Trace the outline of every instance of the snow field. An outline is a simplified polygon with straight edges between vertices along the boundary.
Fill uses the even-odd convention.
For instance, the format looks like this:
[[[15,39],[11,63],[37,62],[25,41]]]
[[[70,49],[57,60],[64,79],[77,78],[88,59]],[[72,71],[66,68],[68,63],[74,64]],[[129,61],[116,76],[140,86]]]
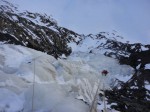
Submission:
[[[74,112],[86,112],[89,110],[89,106],[92,102],[95,94],[99,83],[102,90],[102,84],[104,83],[106,89],[111,89],[112,80],[113,80],[119,76],[122,77],[130,77],[133,71],[133,69],[128,66],[123,65],[119,65],[117,61],[113,59],[104,56],[100,54],[74,53],[65,60],[61,59],[57,60],[50,56],[44,53],[27,48],[21,46],[9,45],[0,45],[0,57],[4,57],[0,61],[0,90],[1,88],[0,97],[0,111],[15,112],[23,110],[23,112],[31,112],[32,108],[33,84],[33,78],[35,74],[35,80],[34,104],[33,108],[35,112],[45,112],[49,111],[56,112],[67,112],[65,111]],[[109,75],[105,77],[101,76],[101,72],[104,68],[109,71]]]

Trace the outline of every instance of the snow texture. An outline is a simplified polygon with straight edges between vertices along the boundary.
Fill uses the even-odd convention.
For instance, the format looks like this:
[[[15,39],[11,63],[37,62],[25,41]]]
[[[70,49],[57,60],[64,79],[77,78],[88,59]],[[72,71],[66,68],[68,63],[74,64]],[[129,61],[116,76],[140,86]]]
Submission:
[[[59,59],[57,60],[51,56],[41,52],[35,50],[20,46],[5,44],[0,44],[0,92],[0,111],[13,112],[21,111],[26,112],[30,112],[33,110],[36,112],[45,112],[49,111],[56,112],[87,112],[89,109],[97,90],[98,85],[100,85],[99,93],[102,88],[104,83],[106,89],[111,89],[114,80],[119,77],[119,79],[127,79],[122,81],[127,81],[129,76],[130,78],[134,70],[130,67],[125,65],[119,65],[118,61],[100,54],[77,53],[74,53],[66,59]],[[105,69],[110,73],[105,77],[101,75],[101,71]],[[34,100],[33,97],[33,85],[34,77],[35,75],[34,92]],[[33,109],[32,106],[32,101],[33,103]]]

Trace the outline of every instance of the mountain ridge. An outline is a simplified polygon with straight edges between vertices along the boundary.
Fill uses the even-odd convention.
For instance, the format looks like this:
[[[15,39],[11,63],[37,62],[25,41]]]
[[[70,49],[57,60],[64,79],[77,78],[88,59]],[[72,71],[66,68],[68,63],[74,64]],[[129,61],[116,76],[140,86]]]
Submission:
[[[140,43],[131,43],[128,41],[124,41],[122,37],[118,35],[116,31],[111,32],[100,32],[97,34],[88,34],[90,35],[79,34],[66,28],[59,26],[57,22],[51,17],[45,14],[33,13],[28,11],[20,12],[17,7],[10,3],[4,0],[0,0],[0,40],[0,44],[12,44],[19,45],[34,49],[40,51],[44,52],[54,57],[59,60],[63,56],[61,55],[69,56],[73,53],[82,53],[82,52],[95,55],[99,53],[105,55],[105,56],[114,58],[118,60],[120,64],[130,65],[135,71],[134,75],[132,76],[130,80],[124,83],[118,79],[117,82],[118,84],[111,90],[106,92],[106,98],[110,104],[116,103],[118,105],[111,105],[113,109],[123,112],[132,112],[134,111],[139,112],[143,111],[148,112],[150,107],[149,108],[150,91],[147,85],[150,85],[150,81],[149,76],[150,72],[150,68],[145,67],[150,64],[149,55],[150,57],[150,45],[144,45]],[[137,91],[139,94],[136,95]],[[118,100],[118,96],[120,96]],[[140,104],[140,108],[138,107]]]
[[[12,43],[18,40],[19,41],[21,45],[38,50],[45,52],[57,58],[64,54],[67,56],[72,52],[74,45],[76,48],[80,45],[79,50],[82,46],[86,47],[86,52],[93,53],[99,52],[107,56],[113,57],[115,58],[119,58],[123,55],[124,56],[128,56],[133,52],[137,50],[141,51],[144,49],[150,49],[150,46],[146,45],[143,45],[139,43],[131,44],[129,44],[129,41],[124,41],[122,37],[118,35],[116,31],[111,32],[113,33],[105,32],[99,32],[99,33],[95,35],[91,34],[87,35],[75,33],[75,32],[59,26],[55,20],[49,16],[45,14],[34,13],[27,11],[23,12],[19,12],[16,6],[4,0],[1,0],[2,3],[0,9],[0,14],[1,12],[0,18],[1,24],[0,22],[1,29],[0,27],[1,36],[3,32],[3,35],[7,34],[12,35],[14,39],[11,40],[10,41],[8,37],[8,43]],[[88,37],[93,45],[93,46],[87,44],[85,41]],[[4,41],[6,41],[7,40],[5,38]],[[70,45],[73,44],[73,46]],[[87,45],[82,45],[85,44]]]

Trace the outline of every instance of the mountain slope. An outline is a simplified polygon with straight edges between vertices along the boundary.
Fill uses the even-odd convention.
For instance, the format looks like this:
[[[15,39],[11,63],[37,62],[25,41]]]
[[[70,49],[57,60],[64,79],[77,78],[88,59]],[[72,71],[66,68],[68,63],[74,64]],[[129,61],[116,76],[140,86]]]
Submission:
[[[131,53],[132,54],[128,57],[122,57],[122,60],[121,58],[120,63],[125,64],[127,64],[133,67],[135,71],[135,72],[131,78],[126,83],[122,82],[118,82],[121,83],[115,87],[110,91],[106,91],[106,96],[108,99],[109,104],[112,104],[111,108],[122,112],[133,112],[133,111],[137,112],[141,112],[145,111],[146,112],[150,112],[150,76],[149,78],[150,72],[150,57],[149,59],[150,54],[150,50],[147,50],[143,51],[138,51]]]
[[[62,110],[70,109],[71,112],[78,111],[87,112],[95,94],[99,78],[101,82],[100,85],[102,90],[102,83],[106,83],[106,96],[108,109],[124,112],[143,112],[141,111],[149,112],[150,90],[150,82],[149,78],[150,70],[150,45],[144,45],[140,43],[136,43],[132,44],[128,41],[124,41],[123,37],[119,36],[115,30],[111,33],[107,32],[100,32],[95,35],[91,34],[87,35],[79,34],[65,28],[59,26],[55,20],[45,14],[34,13],[26,11],[25,12],[21,12],[12,4],[4,0],[0,0],[0,66],[0,88],[2,92],[0,94],[0,111],[12,111],[10,110],[19,111],[31,111],[31,105],[27,102],[31,102],[33,78],[35,72],[36,93],[37,97],[35,107],[36,111],[46,111],[53,110],[53,112],[62,112]],[[101,77],[100,72],[104,69],[108,70],[109,74],[107,78]],[[102,94],[100,94],[99,110],[103,110],[103,105],[101,101]],[[71,106],[69,109],[68,105],[75,103],[75,107],[79,107],[77,111]],[[55,105],[60,108],[51,108]],[[66,54],[65,60],[61,59]],[[34,59],[36,65],[34,70]],[[54,89],[59,91],[53,93]],[[39,99],[42,103],[37,103]],[[40,98],[45,96],[42,101]],[[52,100],[57,102],[49,102]],[[60,106],[56,104],[60,102]],[[19,105],[18,108],[14,106]],[[102,93],[101,89],[99,92]],[[59,98],[58,100],[55,95]],[[113,58],[118,60],[111,59]],[[9,45],[14,44],[16,45]]]
[[[79,51],[83,52],[96,53],[98,52],[114,58],[120,58],[122,55],[128,57],[132,52],[136,51],[140,51],[144,49],[150,49],[150,47],[149,46],[140,44],[141,43],[135,44],[129,44],[129,42],[124,41],[123,37],[119,36],[115,30],[111,33],[105,32],[101,32],[95,35],[91,34],[87,35],[84,35],[78,34],[72,31],[62,27],[58,26],[57,22],[52,18],[51,17],[44,14],[34,13],[26,11],[27,12],[22,12],[18,11],[16,7],[12,4],[4,0],[0,0],[1,4],[0,11],[0,25],[1,41],[3,41],[6,43],[11,43],[18,44],[44,52],[54,56],[56,58],[57,58],[63,54],[67,56],[73,51]],[[12,36],[10,40],[10,36],[5,36],[6,34]]]
[[[67,37],[70,35],[76,36],[77,34],[72,31],[69,30],[58,26],[55,20],[45,14],[46,15],[38,14],[40,13],[23,12],[22,13],[17,10],[16,7],[9,3],[1,0],[0,2],[2,3],[0,9],[0,24],[1,28],[0,29],[1,33],[6,33],[13,36],[11,37],[15,38],[13,39],[8,42],[14,43],[14,39],[18,40],[22,45],[42,51],[55,56],[56,57],[57,57],[63,53],[67,55],[70,54],[71,50],[67,45]]]

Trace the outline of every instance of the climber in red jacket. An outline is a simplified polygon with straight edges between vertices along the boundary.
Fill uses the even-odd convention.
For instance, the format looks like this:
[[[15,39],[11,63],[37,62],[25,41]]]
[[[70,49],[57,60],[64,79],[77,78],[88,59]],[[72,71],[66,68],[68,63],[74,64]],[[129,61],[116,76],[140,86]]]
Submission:
[[[106,70],[104,70],[100,73],[102,73],[102,75],[106,76],[109,72]]]

